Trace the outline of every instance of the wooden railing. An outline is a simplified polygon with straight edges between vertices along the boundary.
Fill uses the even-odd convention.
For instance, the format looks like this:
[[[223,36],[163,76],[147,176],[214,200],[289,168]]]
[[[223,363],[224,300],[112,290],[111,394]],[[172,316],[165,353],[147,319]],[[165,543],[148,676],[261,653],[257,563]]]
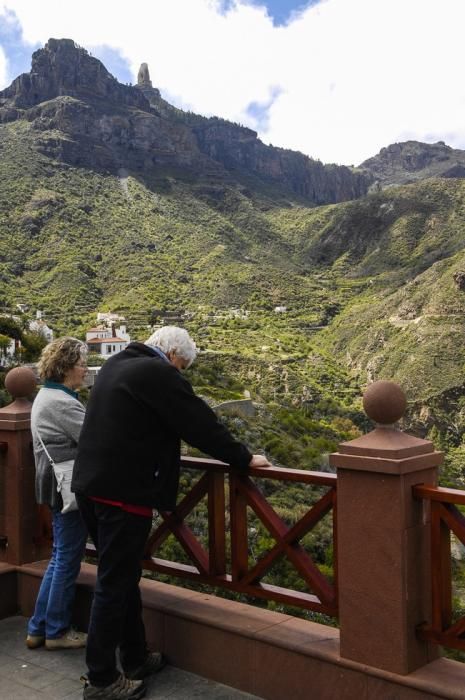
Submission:
[[[431,486],[414,486],[413,493],[415,498],[422,499],[430,503],[431,511],[431,567],[432,611],[431,624],[422,626],[418,630],[419,636],[423,639],[432,641],[446,647],[465,650],[465,615],[460,617],[454,616],[453,605],[452,561],[451,552],[451,532],[465,547],[465,517],[456,506],[465,506],[465,491]]]
[[[244,594],[308,609],[333,616],[337,615],[336,490],[337,477],[333,474],[280,468],[253,468],[243,476],[228,466],[215,460],[182,458],[182,467],[204,472],[172,512],[160,512],[162,521],[152,533],[147,543],[146,556],[143,562],[144,569],[192,580]],[[325,493],[314,502],[300,519],[290,527],[276,512],[253,480],[257,478],[328,487]],[[333,579],[331,583],[299,542],[332,510],[333,546]],[[286,557],[298,573],[306,591],[295,591],[261,581],[281,557]],[[260,522],[276,543],[257,561],[252,561],[249,544],[248,508]],[[188,515],[206,496],[208,505],[208,543],[204,544],[187,522]],[[187,564],[158,558],[157,553],[171,533],[179,542],[191,563]],[[225,501],[229,491],[229,512]]]
[[[465,492],[413,486],[420,483],[435,484],[443,458],[430,441],[410,436],[393,426],[404,412],[407,399],[398,385],[382,380],[371,385],[364,394],[364,408],[377,427],[369,433],[339,445],[339,450],[328,459],[339,475],[280,468],[255,468],[242,475],[220,462],[198,459],[183,459],[185,489],[174,512],[162,512],[150,537],[143,565],[147,569],[246,594],[339,617],[341,658],[397,674],[408,674],[431,662],[436,653],[430,641],[464,649],[465,619],[453,619],[451,583],[450,530],[465,544],[465,522],[457,506],[465,505]],[[0,466],[3,477],[4,498],[0,500],[0,532],[7,546],[0,550],[0,561],[19,567],[50,556],[48,533],[37,512],[34,495],[34,469],[30,430],[31,405],[26,398],[35,388],[35,376],[26,368],[14,368],[4,382],[15,401],[0,410],[0,443],[6,443]],[[428,502],[422,509],[423,498],[432,503],[433,550],[432,587],[429,574],[430,558],[421,556],[431,539]],[[430,590],[434,594],[434,614],[430,615]]]

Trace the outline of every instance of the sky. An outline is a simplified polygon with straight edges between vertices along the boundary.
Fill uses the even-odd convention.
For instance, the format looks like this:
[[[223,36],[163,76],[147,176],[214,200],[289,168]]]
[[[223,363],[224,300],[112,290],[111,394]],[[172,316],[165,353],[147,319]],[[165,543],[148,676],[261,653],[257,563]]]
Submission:
[[[141,0],[131,3],[113,0],[0,0],[0,89],[7,87],[18,74],[29,71],[32,52],[44,45],[49,38],[71,38],[101,60],[110,72],[123,83],[135,82],[140,63],[148,62],[152,82],[173,105],[208,116],[216,115],[255,129],[263,142],[300,151],[323,161],[356,166],[391,143],[412,139],[433,143],[441,139],[454,148],[465,148],[465,94],[463,36],[465,21],[465,0],[263,0]]]

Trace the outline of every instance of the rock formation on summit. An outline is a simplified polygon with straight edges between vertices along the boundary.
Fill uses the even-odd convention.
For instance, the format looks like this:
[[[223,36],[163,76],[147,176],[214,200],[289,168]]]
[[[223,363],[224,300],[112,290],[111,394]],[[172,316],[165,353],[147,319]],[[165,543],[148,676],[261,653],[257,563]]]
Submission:
[[[138,86],[147,86],[152,87],[152,83],[150,79],[149,71],[147,63],[142,63],[139,70],[138,74],[137,81]]]
[[[158,111],[169,117],[172,110],[171,105],[162,100],[160,91],[152,86],[152,82],[150,78],[148,63],[142,63],[139,69],[137,79],[137,86],[142,92],[146,98]]]
[[[131,107],[146,109],[148,105],[140,92],[121,84],[110,74],[99,60],[89,55],[85,49],[79,47],[70,39],[50,39],[44,48],[33,52],[31,71],[16,78],[10,86],[0,93],[0,107],[24,110],[60,96],[68,96],[93,100],[101,99]]]

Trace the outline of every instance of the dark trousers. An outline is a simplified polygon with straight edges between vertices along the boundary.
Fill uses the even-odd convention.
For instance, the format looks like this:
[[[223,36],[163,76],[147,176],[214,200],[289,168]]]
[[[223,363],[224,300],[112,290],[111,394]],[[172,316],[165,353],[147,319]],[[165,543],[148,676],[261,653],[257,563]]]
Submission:
[[[120,646],[120,659],[124,670],[135,668],[145,660],[147,651],[139,586],[141,574],[141,561],[151,526],[151,518],[125,512],[121,508],[97,502],[77,494],[79,510],[97,549],[98,559],[97,580],[91,612],[88,634],[86,657],[89,679],[92,685],[105,686],[114,682],[118,676],[116,661],[116,648]]]

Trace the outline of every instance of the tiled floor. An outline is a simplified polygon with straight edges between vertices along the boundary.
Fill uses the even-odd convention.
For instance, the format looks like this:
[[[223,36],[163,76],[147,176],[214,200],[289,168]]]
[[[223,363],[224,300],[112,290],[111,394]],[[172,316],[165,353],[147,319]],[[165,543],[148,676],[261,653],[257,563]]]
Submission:
[[[16,616],[0,621],[0,700],[9,700],[77,700],[82,698],[82,686],[79,680],[81,674],[85,671],[84,650],[60,651],[48,652],[43,648],[32,651],[26,648],[25,641],[26,619]],[[260,700],[253,696],[169,666],[147,683],[147,699],[160,700],[167,698],[174,700]]]

